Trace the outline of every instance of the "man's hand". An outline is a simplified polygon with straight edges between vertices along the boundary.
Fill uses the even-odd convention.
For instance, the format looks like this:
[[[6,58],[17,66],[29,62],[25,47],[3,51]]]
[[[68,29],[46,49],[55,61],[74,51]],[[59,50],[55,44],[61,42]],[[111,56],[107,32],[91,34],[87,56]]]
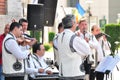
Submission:
[[[48,75],[53,73],[51,72],[53,71],[48,70],[46,72]]]
[[[40,73],[43,73],[44,71],[45,70],[41,68],[37,71]]]
[[[89,42],[89,38],[85,37],[84,40],[85,38],[86,42]]]

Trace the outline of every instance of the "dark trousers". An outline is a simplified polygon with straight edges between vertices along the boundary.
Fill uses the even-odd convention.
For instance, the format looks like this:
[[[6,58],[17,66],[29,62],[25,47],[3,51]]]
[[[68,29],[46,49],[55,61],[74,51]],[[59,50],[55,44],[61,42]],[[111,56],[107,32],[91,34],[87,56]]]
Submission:
[[[85,74],[90,74],[91,68],[91,64],[88,63],[86,59],[84,62],[84,64]]]
[[[91,69],[90,73],[89,80],[95,80],[95,69]]]
[[[24,80],[24,77],[18,76],[14,77],[5,77],[5,80]]]
[[[104,80],[104,73],[102,72],[96,72],[98,71],[95,72],[96,76],[96,80]]]

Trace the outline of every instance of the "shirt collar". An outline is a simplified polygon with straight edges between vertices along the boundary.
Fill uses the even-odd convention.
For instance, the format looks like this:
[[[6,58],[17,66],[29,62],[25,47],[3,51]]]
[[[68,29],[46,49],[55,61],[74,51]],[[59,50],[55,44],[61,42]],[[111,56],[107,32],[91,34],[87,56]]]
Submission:
[[[14,34],[10,32],[9,34],[16,40],[16,38]]]

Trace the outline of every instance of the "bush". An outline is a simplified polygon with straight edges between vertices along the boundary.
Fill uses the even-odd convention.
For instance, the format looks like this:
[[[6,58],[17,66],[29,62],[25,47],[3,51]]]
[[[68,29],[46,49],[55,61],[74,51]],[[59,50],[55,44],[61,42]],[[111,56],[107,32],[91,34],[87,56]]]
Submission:
[[[48,43],[44,44],[45,50],[46,51],[47,51],[51,48],[50,44],[46,44]]]
[[[111,48],[114,53],[115,51],[120,45],[120,44],[118,45],[115,44],[116,41],[119,41],[120,43],[120,24],[108,24],[106,25],[105,26],[105,33],[106,33],[112,37],[110,38],[108,38],[108,42],[109,40],[111,44]]]
[[[49,32],[49,42],[53,41],[55,34],[54,32]]]
[[[39,31],[35,30],[37,31],[32,32],[34,31],[30,31],[30,35],[35,38],[36,38],[38,42],[40,42],[40,38],[41,34],[40,36],[40,31]]]

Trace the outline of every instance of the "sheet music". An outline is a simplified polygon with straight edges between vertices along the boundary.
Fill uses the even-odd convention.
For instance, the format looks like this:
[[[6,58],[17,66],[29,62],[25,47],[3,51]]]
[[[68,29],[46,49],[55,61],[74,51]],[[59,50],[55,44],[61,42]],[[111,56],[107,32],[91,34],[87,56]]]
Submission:
[[[58,69],[56,67],[55,66],[53,70],[52,68],[52,72],[55,73],[59,73]]]
[[[105,57],[99,64],[96,68],[95,71],[104,72],[107,70],[110,70],[112,72],[113,69],[120,60],[120,56],[116,55],[114,57],[109,55],[110,56]]]

